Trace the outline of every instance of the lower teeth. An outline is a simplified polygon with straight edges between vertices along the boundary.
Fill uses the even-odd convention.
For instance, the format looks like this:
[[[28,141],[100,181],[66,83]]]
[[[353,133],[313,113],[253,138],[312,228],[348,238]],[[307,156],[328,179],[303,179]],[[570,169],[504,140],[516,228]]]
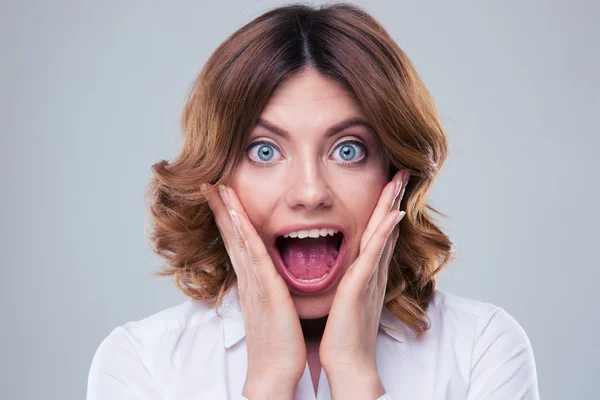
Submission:
[[[326,272],[324,275],[318,278],[310,279],[298,279],[299,281],[304,282],[311,282],[318,281],[322,279],[328,275],[329,275],[329,272]]]

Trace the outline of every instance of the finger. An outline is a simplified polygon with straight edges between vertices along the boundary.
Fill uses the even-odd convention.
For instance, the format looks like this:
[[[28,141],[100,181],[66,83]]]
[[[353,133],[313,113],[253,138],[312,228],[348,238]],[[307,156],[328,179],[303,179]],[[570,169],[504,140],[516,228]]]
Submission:
[[[387,285],[389,268],[392,257],[396,246],[397,240],[399,236],[399,230],[397,224],[393,229],[391,234],[388,236],[381,259],[377,267],[377,288],[382,290],[383,294],[385,294],[385,290]]]
[[[401,184],[401,188],[400,193],[396,197],[392,206],[390,210],[391,211],[395,209],[400,211],[400,206],[404,197],[405,192],[407,186],[410,179],[410,172],[405,170],[401,178],[402,183]]]
[[[403,175],[399,170],[395,175],[391,182],[388,183],[384,189],[373,212],[361,239],[360,252],[363,251],[368,241],[377,227],[393,207],[400,190],[403,186],[402,179]]]
[[[249,266],[249,264],[246,247],[246,241],[239,229],[239,215],[233,210],[229,210],[230,217],[232,221],[234,236],[234,246],[236,250],[240,255],[239,268],[244,270],[245,276],[244,283],[240,282],[240,295],[244,296],[247,288],[252,287],[256,287],[258,284],[253,272]]]
[[[378,291],[380,290],[382,295],[385,295],[385,288],[387,284],[387,280],[391,258],[392,258],[399,234],[399,228],[398,226],[400,222],[404,217],[406,213],[405,211],[400,211],[396,218],[400,218],[393,224],[391,231],[387,236],[381,252],[369,279],[369,283]]]
[[[356,270],[354,274],[361,283],[360,287],[367,287],[380,262],[383,251],[389,237],[393,229],[406,213],[394,210],[388,214],[379,225],[369,240],[364,250],[359,256],[354,264]]]
[[[223,238],[225,236],[229,238],[233,237],[233,225],[232,225],[229,217],[227,208],[217,188],[212,185],[204,184],[201,187],[202,192],[213,214],[215,222]]]
[[[242,259],[241,254],[237,248],[237,246],[234,246],[236,238],[232,222],[226,206],[216,187],[209,184],[204,184],[201,188],[203,194],[211,210],[231,261],[231,263],[238,278],[243,282],[246,278],[246,272],[241,261]]]
[[[389,265],[396,246],[397,240],[399,236],[399,225],[397,224],[393,229],[387,241],[383,251],[382,258],[377,268],[378,282],[377,288],[382,287],[384,292],[387,284],[387,278],[389,269]],[[400,193],[396,198],[390,211],[395,210],[399,210],[410,178],[410,171],[405,171],[402,178],[402,187]]]
[[[363,251],[373,233],[382,220],[389,211],[394,200],[394,193],[397,183],[397,179],[394,179],[385,186],[380,196],[377,204],[372,213],[366,228],[361,238],[360,251],[361,253]]]
[[[247,215],[238,197],[232,188],[228,187],[226,189],[229,196],[229,202],[228,207],[230,211],[234,215],[233,220],[237,223],[237,227],[245,245],[245,256],[247,257],[249,274],[253,273],[260,286],[264,291],[268,290],[271,282],[275,279],[280,278],[274,266],[271,258],[263,241],[257,232]]]
[[[394,252],[400,231],[399,225],[397,224],[390,235],[383,251],[382,259],[378,267],[378,287],[384,286],[384,291],[387,284],[387,277],[391,259]],[[402,200],[406,191],[406,187],[410,178],[410,172],[405,170],[402,179],[402,188],[399,194],[394,201],[394,203],[391,210],[400,210],[400,205],[402,204]]]

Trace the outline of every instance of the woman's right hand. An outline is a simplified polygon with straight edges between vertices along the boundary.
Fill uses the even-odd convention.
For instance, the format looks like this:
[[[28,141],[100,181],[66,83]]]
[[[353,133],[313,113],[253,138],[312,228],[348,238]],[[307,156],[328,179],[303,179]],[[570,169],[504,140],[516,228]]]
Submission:
[[[245,212],[237,196],[231,187],[219,186],[220,197],[212,185],[207,184],[203,188],[203,192],[213,213],[237,277],[240,302],[245,326],[248,357],[248,369],[242,395],[250,399],[275,398],[293,399],[297,384],[305,370],[306,360],[306,349],[300,321],[288,288],[276,269],[264,244]]]

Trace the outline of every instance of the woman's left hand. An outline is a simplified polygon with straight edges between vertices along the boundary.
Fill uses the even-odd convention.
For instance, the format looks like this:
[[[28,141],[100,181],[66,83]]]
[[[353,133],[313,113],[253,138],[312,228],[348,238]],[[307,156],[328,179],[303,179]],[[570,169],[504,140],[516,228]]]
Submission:
[[[324,333],[320,344],[319,357],[327,376],[333,398],[344,399],[376,399],[385,393],[377,371],[376,360],[376,344],[387,281],[389,264],[398,236],[397,224],[405,214],[399,208],[409,176],[409,172],[398,172],[393,179],[384,189],[361,239],[359,256],[349,268],[340,282],[329,313]]]

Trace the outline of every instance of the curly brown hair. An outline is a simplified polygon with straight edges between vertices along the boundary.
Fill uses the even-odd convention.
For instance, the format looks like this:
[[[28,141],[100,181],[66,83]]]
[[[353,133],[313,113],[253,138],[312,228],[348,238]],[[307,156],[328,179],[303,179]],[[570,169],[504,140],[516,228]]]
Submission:
[[[373,127],[380,145],[390,160],[390,178],[401,168],[412,173],[400,208],[407,213],[399,229],[399,236],[390,264],[385,306],[420,337],[431,328],[426,309],[436,287],[436,274],[453,258],[453,242],[433,221],[429,211],[445,216],[426,203],[427,194],[447,155],[448,141],[432,98],[409,59],[379,23],[363,9],[353,5],[338,3],[320,7],[297,4],[280,7],[266,12],[239,29],[223,42],[210,57],[193,85],[182,114],[183,149],[172,163],[163,160],[151,166],[154,176],[148,188],[149,212],[154,223],[147,234],[155,252],[166,260],[166,265],[155,276],[174,276],[175,284],[188,296],[212,306],[218,306],[224,296],[236,283],[236,277],[213,216],[199,189],[201,183],[226,184],[244,151],[244,142],[274,90],[285,80],[308,68],[312,68],[343,86],[356,97]]]

